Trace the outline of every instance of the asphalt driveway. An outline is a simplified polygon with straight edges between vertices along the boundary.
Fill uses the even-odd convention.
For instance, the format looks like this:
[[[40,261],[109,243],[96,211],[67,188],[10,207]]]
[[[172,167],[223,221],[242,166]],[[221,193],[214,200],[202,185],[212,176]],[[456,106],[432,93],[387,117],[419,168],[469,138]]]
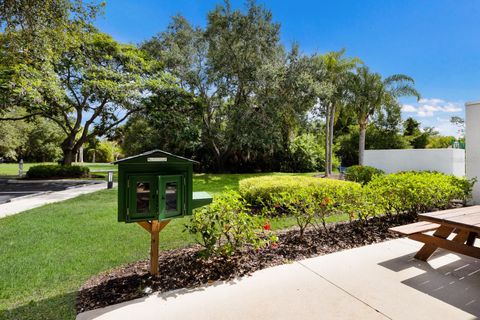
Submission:
[[[60,191],[88,184],[84,181],[39,181],[25,182],[27,181],[15,182],[14,180],[4,179],[0,179],[0,204],[3,203],[9,202],[11,199],[28,195],[33,195],[42,193],[47,192],[51,192]]]

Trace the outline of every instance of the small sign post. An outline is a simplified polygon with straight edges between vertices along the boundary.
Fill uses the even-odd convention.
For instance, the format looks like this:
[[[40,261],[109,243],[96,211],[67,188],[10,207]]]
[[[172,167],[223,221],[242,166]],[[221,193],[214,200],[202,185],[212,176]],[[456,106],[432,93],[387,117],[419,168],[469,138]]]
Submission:
[[[113,171],[109,170],[111,171],[108,171],[107,184],[107,189],[112,189],[113,187]]]
[[[24,166],[23,159],[20,159],[19,164],[19,177],[22,177],[23,175],[24,170]]]

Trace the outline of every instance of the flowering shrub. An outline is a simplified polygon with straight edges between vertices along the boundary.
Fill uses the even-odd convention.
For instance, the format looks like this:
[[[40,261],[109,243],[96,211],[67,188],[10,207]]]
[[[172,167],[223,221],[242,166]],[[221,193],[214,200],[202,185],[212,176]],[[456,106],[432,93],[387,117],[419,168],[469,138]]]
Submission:
[[[198,243],[205,248],[204,253],[207,257],[213,254],[226,255],[230,255],[244,247],[250,245],[257,249],[277,241],[277,237],[270,232],[270,225],[265,223],[264,219],[256,216],[250,215],[245,202],[237,192],[230,191],[215,199],[214,203],[195,211],[191,219],[190,224],[186,225],[186,230],[190,233],[195,235]]]
[[[272,206],[264,207],[264,212],[270,215],[278,213],[278,210],[284,210],[294,217],[300,230],[300,238],[303,238],[304,232],[307,227],[314,224],[317,217],[316,203],[314,202],[311,194],[306,192],[304,188],[291,193],[283,192],[272,196],[271,201],[275,204]]]
[[[373,175],[373,180],[363,186],[355,182],[323,179],[301,176],[271,176],[245,179],[240,182],[240,193],[244,200],[244,204],[262,212],[264,216],[290,215],[294,217],[300,230],[300,238],[302,238],[306,229],[310,226],[318,228],[324,228],[327,232],[326,223],[328,217],[338,214],[347,214],[351,220],[356,219],[366,221],[371,217],[383,214],[391,215],[401,213],[408,213],[413,214],[451,207],[454,200],[459,200],[465,202],[470,198],[474,181],[447,175],[436,172],[405,172],[387,175]]]
[[[381,212],[367,192],[358,183],[343,181],[300,176],[276,177],[271,176],[247,179],[240,181],[240,192],[249,204],[262,209],[263,216],[269,216],[290,215],[294,217],[299,228],[301,239],[307,227],[312,226],[326,230],[327,217],[338,214],[346,214],[352,219],[360,218],[365,220],[370,216],[375,215]]]
[[[337,214],[347,214],[351,220],[356,219],[366,220],[371,217],[382,214],[390,215],[400,213],[409,213],[413,214],[451,207],[454,200],[467,201],[471,196],[473,181],[436,172],[403,172],[394,174],[384,175],[373,174],[373,180],[362,187],[359,183],[300,176],[273,176],[245,179],[240,182],[240,193],[250,205],[263,208],[263,212],[272,215],[289,214],[295,217],[301,233],[310,225],[318,225],[325,226],[326,217]]]

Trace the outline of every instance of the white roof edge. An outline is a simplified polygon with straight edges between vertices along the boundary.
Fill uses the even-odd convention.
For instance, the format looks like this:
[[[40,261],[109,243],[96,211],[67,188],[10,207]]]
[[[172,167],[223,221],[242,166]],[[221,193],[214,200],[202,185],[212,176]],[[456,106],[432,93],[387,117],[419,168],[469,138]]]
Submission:
[[[198,161],[182,157],[183,156],[178,156],[168,152],[158,149],[154,149],[143,153],[128,157],[112,162],[112,164],[115,164],[137,158],[150,155],[156,153],[162,153],[165,155],[170,156],[174,158],[183,160],[195,163],[200,163]]]
[[[467,102],[466,101],[465,106],[480,105],[480,100],[476,100],[478,101],[473,101]]]

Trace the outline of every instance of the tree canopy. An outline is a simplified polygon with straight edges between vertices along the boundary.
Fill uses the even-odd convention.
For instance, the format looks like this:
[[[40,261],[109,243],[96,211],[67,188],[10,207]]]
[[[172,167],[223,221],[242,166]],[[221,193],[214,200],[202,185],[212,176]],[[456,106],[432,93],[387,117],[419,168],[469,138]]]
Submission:
[[[161,72],[156,61],[149,59],[148,55],[133,45],[126,45],[116,42],[112,37],[97,30],[83,17],[78,18],[75,14],[84,12],[79,10],[72,11],[76,6],[63,8],[71,13],[66,20],[71,24],[67,26],[60,24],[58,32],[59,40],[54,46],[31,59],[25,52],[30,46],[17,46],[16,41],[24,36],[24,30],[16,28],[6,30],[0,39],[1,50],[6,53],[2,62],[3,74],[0,93],[4,102],[2,109],[6,112],[12,108],[21,108],[26,112],[22,115],[15,117],[4,116],[3,120],[17,120],[41,117],[53,121],[64,131],[64,139],[61,144],[66,164],[70,164],[79,148],[91,137],[104,135],[121,123],[131,114],[140,110],[144,96],[150,91],[160,86],[168,86],[168,77]],[[36,33],[34,25],[30,31]]]
[[[20,158],[54,160],[63,157],[66,164],[70,164],[83,146],[87,161],[109,161],[120,154],[131,155],[158,148],[198,160],[206,171],[252,172],[257,171],[324,171],[329,176],[337,165],[350,165],[361,162],[364,148],[446,147],[450,138],[441,137],[432,128],[423,128],[413,119],[402,120],[399,98],[406,95],[419,96],[412,78],[401,74],[385,77],[372,71],[357,57],[348,56],[345,49],[324,53],[304,54],[297,42],[286,48],[281,41],[281,27],[268,8],[251,0],[241,9],[234,9],[228,1],[215,7],[207,14],[205,26],[196,26],[180,15],[174,16],[165,30],[138,45],[121,43],[94,27],[95,18],[102,13],[105,4],[99,1],[61,0],[34,1],[30,0],[0,1],[0,51],[0,134],[0,156],[12,160]]]

